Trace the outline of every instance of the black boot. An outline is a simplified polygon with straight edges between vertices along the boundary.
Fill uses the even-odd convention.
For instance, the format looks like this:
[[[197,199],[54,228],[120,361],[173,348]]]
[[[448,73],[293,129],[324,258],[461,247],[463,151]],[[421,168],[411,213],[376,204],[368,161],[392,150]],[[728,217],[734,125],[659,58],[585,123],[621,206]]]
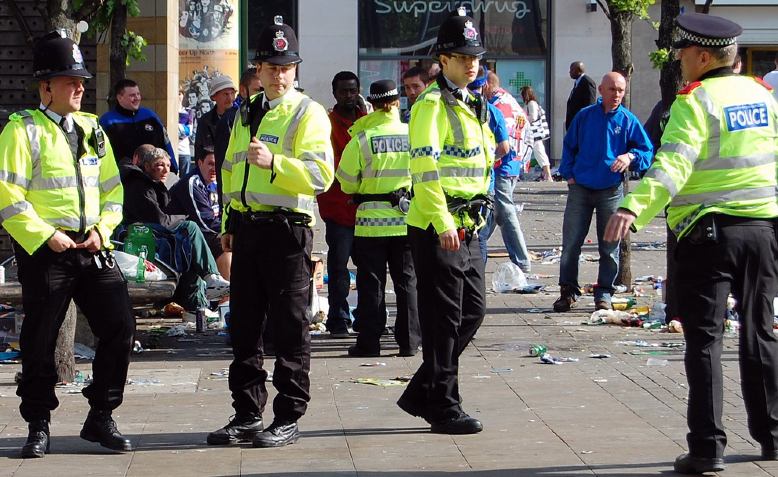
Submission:
[[[252,413],[250,414],[237,414],[223,427],[215,431],[208,434],[206,442],[210,445],[221,445],[234,444],[240,442],[250,442],[259,433],[263,431],[263,423],[261,415]]]
[[[253,440],[253,447],[267,448],[270,447],[280,447],[296,443],[300,437],[300,433],[296,422],[284,421],[275,421],[263,432],[256,435]]]
[[[111,411],[91,409],[80,433],[80,437],[88,441],[98,443],[104,447],[118,451],[132,451],[131,441],[122,435],[118,430],[115,422],[111,416]]]
[[[32,421],[28,424],[29,432],[27,440],[21,451],[21,458],[38,458],[43,457],[50,451],[50,441],[49,420],[37,420]]]

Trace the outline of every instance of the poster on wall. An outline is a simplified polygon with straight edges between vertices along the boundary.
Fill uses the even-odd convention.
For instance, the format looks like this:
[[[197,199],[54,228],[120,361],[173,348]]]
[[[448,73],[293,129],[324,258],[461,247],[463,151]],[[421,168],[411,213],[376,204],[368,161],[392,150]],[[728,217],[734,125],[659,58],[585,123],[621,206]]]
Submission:
[[[196,132],[196,119],[211,110],[212,104],[208,90],[209,81],[214,77],[227,74],[237,83],[240,68],[239,47],[239,0],[179,0],[179,65],[180,89],[183,93],[182,108],[190,111],[195,120],[194,128]]]

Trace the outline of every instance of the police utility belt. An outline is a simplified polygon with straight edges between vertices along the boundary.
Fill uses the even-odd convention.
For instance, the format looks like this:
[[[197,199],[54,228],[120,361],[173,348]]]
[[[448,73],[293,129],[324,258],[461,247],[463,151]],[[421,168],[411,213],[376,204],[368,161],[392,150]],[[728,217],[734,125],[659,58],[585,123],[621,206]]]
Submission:
[[[352,197],[352,201],[356,206],[366,202],[382,201],[389,202],[393,207],[397,207],[402,213],[407,214],[410,206],[410,201],[412,197],[412,191],[401,188],[390,193],[378,194],[354,194]]]
[[[257,225],[280,224],[309,227],[312,219],[309,215],[279,208],[273,211],[249,211],[240,213],[240,220],[243,224],[250,225],[252,224]]]
[[[696,245],[715,244],[719,242],[720,230],[723,227],[738,225],[746,225],[775,227],[776,223],[775,219],[763,219],[733,216],[724,214],[714,213],[709,213],[700,218],[686,235],[683,239],[687,240],[689,244]]]
[[[445,195],[449,212],[454,216],[459,218],[464,223],[465,216],[469,216],[474,222],[473,230],[479,228],[484,222],[484,217],[488,210],[492,210],[492,198],[484,194],[479,194],[469,199],[455,197]]]

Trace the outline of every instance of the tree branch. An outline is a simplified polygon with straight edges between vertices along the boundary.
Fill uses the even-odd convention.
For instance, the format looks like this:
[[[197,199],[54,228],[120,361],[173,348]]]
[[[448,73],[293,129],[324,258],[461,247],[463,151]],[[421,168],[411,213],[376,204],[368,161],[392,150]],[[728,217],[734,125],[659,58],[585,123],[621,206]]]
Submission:
[[[608,9],[606,4],[601,0],[596,0],[598,4],[603,11],[603,12],[610,21],[611,19],[610,10]]]
[[[20,28],[24,33],[28,44],[32,44],[34,40],[34,37],[31,30],[19,8],[15,0],[7,0],[8,5],[11,12]]]

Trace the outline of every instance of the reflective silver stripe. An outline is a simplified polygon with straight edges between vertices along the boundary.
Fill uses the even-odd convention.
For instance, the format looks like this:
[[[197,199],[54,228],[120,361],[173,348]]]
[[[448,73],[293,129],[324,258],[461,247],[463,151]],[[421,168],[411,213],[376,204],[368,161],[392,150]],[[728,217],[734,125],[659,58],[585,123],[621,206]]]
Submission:
[[[699,153],[690,146],[686,144],[680,143],[666,143],[661,146],[657,154],[664,152],[669,153],[675,153],[680,155],[687,159],[691,164],[695,163],[698,157]]]
[[[18,112],[24,123],[30,145],[32,168],[32,178],[39,177],[41,173],[40,166],[40,129],[35,123],[34,119],[31,114],[27,110]]]
[[[405,217],[378,218],[372,218],[356,217],[356,226],[405,226]]]
[[[710,159],[698,161],[695,166],[695,170],[703,171],[706,170],[726,170],[740,168],[756,167],[771,164],[775,164],[777,158],[775,154],[763,154],[759,155],[723,158],[718,157],[714,159]]]
[[[440,170],[440,177],[484,177],[485,173],[485,168],[472,168],[450,167],[441,167]]]
[[[460,120],[453,107],[452,107],[447,104],[445,107],[448,118],[449,126],[451,127],[453,135],[454,143],[459,144],[464,144],[464,136],[463,127]]]
[[[383,201],[372,201],[368,202],[363,202],[358,206],[357,210],[385,210],[396,209],[389,202]]]
[[[313,188],[315,192],[323,192],[327,185],[323,178],[319,163],[315,160],[320,158],[320,155],[312,152],[303,152],[300,159],[310,174]]]
[[[105,212],[109,212],[122,213],[123,209],[123,205],[119,203],[113,202],[106,202],[103,207],[102,211]]]
[[[107,192],[111,191],[116,187],[121,184],[120,176],[117,175],[100,183],[100,190],[103,192]]]
[[[357,134],[357,140],[365,162],[364,170],[365,176],[368,172],[372,172],[372,160],[373,160],[371,148],[369,146],[367,139],[366,133],[363,131]]]
[[[656,167],[652,167],[645,175],[646,178],[651,178],[657,181],[665,187],[668,191],[671,197],[673,197],[677,194],[678,190],[674,182],[667,172],[662,169]]]
[[[708,124],[709,129],[707,139],[708,159],[718,157],[720,153],[720,120],[718,108],[703,87],[698,87],[692,92],[703,107],[707,114]]]
[[[30,188],[29,190],[41,190],[60,189],[78,187],[78,178],[74,176],[68,176],[66,177],[36,178],[31,181]],[[99,178],[96,176],[83,176],[83,183],[84,187],[98,187],[99,183]]]
[[[284,154],[290,157],[294,157],[293,148],[293,141],[302,118],[309,106],[313,101],[309,98],[304,96],[293,112],[291,122],[290,122],[283,140],[283,150]]]
[[[371,171],[364,171],[363,177],[370,178],[393,177],[406,177],[410,175],[409,169],[381,169],[383,170]]]
[[[32,208],[32,205],[27,201],[21,201],[11,204],[0,210],[0,220],[5,221]]]
[[[50,224],[56,226],[67,228],[73,230],[78,230],[81,224],[79,218],[46,218],[45,221]],[[99,217],[87,217],[85,223],[86,227],[91,227],[99,222]]]
[[[281,207],[293,209],[302,209],[308,211],[313,211],[314,199],[306,197],[298,197],[282,195],[256,193],[254,192],[246,191],[246,200],[248,204],[254,203],[268,206]],[[241,196],[240,191],[236,191],[229,194],[232,198],[240,200]]]
[[[671,202],[670,206],[678,206],[700,204],[704,206],[709,206],[714,204],[735,201],[773,198],[777,195],[775,186],[766,186],[766,187],[720,191],[714,191],[696,194],[676,196]]]
[[[419,174],[412,174],[412,181],[414,184],[432,181],[439,181],[439,174],[436,170],[434,171],[430,171]]]
[[[0,169],[0,181],[16,185],[25,189],[29,188],[30,181],[27,178],[13,172],[5,171]]]
[[[337,172],[338,179],[342,182],[355,183],[359,182],[360,176],[354,176],[344,172],[340,167]]]

